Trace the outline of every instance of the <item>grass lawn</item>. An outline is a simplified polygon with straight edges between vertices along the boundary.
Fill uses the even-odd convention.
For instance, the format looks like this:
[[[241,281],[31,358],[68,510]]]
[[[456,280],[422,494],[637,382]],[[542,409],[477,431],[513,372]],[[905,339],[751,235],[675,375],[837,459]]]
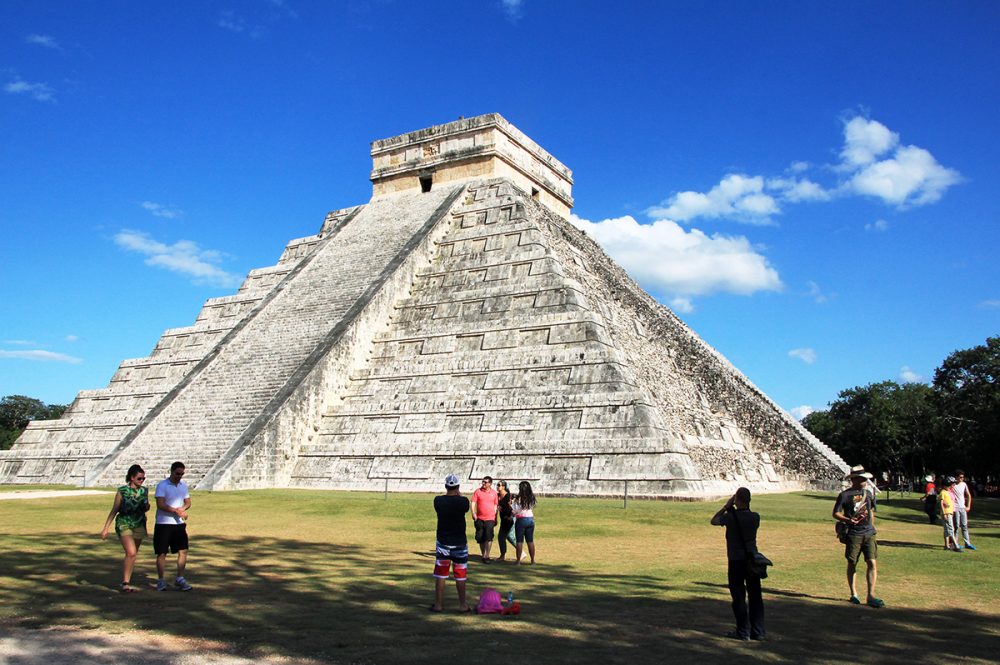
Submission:
[[[521,617],[458,615],[453,584],[448,582],[445,614],[431,614],[434,520],[431,496],[306,491],[194,492],[189,531],[193,540],[187,578],[196,587],[192,593],[157,593],[151,542],[143,544],[134,581],[144,592],[125,596],[116,592],[122,551],[113,534],[105,543],[97,537],[114,495],[0,502],[0,626],[80,626],[114,632],[141,630],[210,640],[229,652],[266,658],[279,655],[347,663],[472,662],[495,655],[539,663],[583,662],[643,664],[692,657],[697,664],[721,662],[877,662],[882,663],[997,662],[1000,640],[1000,500],[976,500],[970,518],[977,551],[958,554],[942,551],[941,528],[927,524],[915,498],[884,500],[879,507],[879,594],[888,606],[880,610],[848,605],[843,546],[836,542],[831,515],[833,494],[805,493],[755,497],[752,507],[763,515],[759,546],[777,564],[763,584],[768,641],[742,644],[722,637],[733,625],[725,576],[724,531],[708,524],[719,503],[631,501],[626,511],[619,500],[542,499],[536,511],[537,566],[470,563],[470,603],[486,586],[513,592],[524,608]]]

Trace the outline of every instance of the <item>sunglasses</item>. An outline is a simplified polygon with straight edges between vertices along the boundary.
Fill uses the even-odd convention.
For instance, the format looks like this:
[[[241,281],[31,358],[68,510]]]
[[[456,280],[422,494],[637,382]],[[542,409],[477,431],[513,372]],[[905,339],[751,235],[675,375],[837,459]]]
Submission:
[[[145,476],[136,476],[134,479],[135,481],[140,482],[145,480]]]

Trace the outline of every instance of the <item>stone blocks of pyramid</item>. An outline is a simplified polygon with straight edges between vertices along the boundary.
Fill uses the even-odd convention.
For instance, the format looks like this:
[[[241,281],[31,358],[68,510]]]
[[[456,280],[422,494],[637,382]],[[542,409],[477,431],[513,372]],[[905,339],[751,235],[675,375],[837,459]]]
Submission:
[[[202,489],[290,487],[437,491],[445,474],[526,479],[547,494],[604,495],[628,494],[664,497],[716,495],[744,484],[760,492],[836,485],[846,468],[844,461],[800,426],[666,308],[648,295],[588,237],[570,224],[572,172],[500,116],[493,113],[372,143],[374,196],[368,204],[330,213],[316,236],[290,241],[276,266],[252,271],[236,295],[208,300],[193,326],[165,331],[150,357],[124,361],[106,389],[81,392],[62,419],[32,423],[12,449],[0,455],[0,483],[57,482],[113,486],[136,461],[158,476],[177,458],[186,462],[189,482]]]

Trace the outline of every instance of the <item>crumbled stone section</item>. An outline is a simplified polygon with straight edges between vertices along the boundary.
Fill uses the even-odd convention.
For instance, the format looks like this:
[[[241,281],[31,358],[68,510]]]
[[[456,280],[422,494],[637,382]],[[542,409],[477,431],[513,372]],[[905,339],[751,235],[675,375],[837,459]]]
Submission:
[[[284,278],[312,252],[323,238],[335,231],[354,209],[330,212],[319,234],[289,241],[276,266],[251,271],[236,295],[210,299],[206,301],[193,326],[166,330],[148,357],[123,360],[106,389],[82,391],[59,420],[32,421],[10,451],[0,451],[0,483],[50,483],[83,484],[89,471],[122,442],[177,386],[183,382],[229,333],[249,317]]]

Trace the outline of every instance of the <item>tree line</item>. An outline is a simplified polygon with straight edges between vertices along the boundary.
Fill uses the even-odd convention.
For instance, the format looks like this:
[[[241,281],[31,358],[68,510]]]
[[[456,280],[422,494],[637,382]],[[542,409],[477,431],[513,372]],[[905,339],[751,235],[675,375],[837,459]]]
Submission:
[[[11,395],[0,398],[0,450],[9,450],[31,420],[44,420],[60,418],[69,405],[47,404],[37,399],[20,395]]]
[[[936,370],[931,384],[884,381],[841,391],[827,410],[812,412],[801,421],[804,426],[833,449],[850,464],[862,464],[880,477],[883,472],[911,479],[931,473],[949,473],[958,467],[980,480],[1000,474],[1000,337],[989,337],[983,345],[951,352]]]

